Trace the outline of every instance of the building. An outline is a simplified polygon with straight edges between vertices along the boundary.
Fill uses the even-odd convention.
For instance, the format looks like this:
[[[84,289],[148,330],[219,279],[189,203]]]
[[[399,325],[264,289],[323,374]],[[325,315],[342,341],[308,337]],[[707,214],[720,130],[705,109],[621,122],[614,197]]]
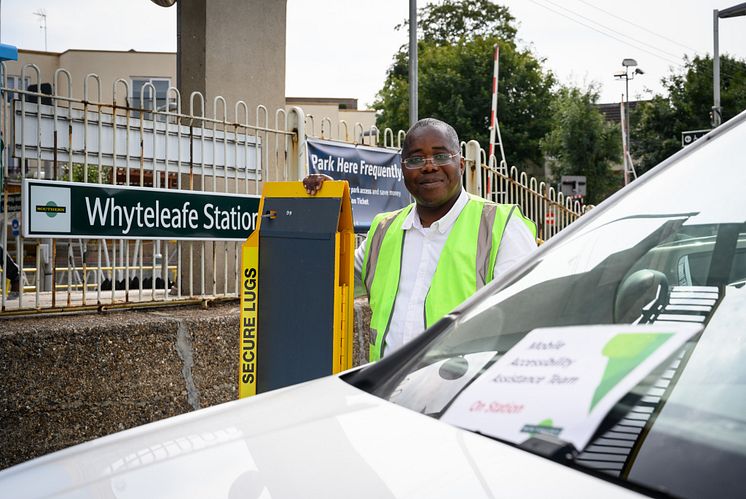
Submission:
[[[131,107],[140,107],[141,95],[146,109],[152,105],[147,88],[143,95],[142,89],[148,82],[154,86],[156,106],[162,108],[167,105],[175,108],[176,96],[171,87],[177,87],[176,52],[149,52],[70,49],[60,53],[19,49],[19,61],[6,62],[7,88],[27,88],[31,85],[45,84],[56,85],[57,94],[92,101],[124,105],[128,102]],[[352,98],[304,97],[287,97],[286,109],[295,106],[301,107],[306,115],[312,115],[309,126],[313,125],[313,135],[321,135],[321,123],[330,120],[336,137],[339,121],[346,123],[351,137],[356,123],[366,131],[375,125],[375,110],[358,110],[358,100]],[[211,115],[211,105],[206,103],[206,115]],[[182,106],[188,106],[188,96],[182,99]],[[234,103],[227,103],[229,111],[233,109]],[[83,95],[87,86],[87,96]]]
[[[621,110],[619,101],[614,103],[600,103],[596,105],[597,109],[601,112],[606,121],[618,124],[621,122]],[[637,106],[646,101],[629,101],[629,110],[630,114],[634,113]]]

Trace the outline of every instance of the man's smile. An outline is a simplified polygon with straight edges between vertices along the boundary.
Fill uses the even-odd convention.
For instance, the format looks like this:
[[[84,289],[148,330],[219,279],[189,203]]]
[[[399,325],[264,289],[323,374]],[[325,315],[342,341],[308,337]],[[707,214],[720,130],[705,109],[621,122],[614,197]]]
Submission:
[[[419,185],[426,185],[430,184],[441,183],[445,181],[446,180],[442,177],[438,176],[439,177],[425,177],[418,180]]]

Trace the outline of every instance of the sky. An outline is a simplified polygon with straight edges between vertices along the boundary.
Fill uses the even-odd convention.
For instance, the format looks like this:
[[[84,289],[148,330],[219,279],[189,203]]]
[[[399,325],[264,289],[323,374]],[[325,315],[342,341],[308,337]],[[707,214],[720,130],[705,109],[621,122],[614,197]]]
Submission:
[[[533,0],[500,0],[517,20],[519,46],[533,51],[556,76],[560,83],[584,86],[593,83],[600,87],[600,102],[619,102],[625,83],[614,78],[624,58],[634,58],[644,73],[629,82],[631,99],[642,98],[662,91],[660,80],[681,65],[684,56],[711,54],[713,50],[713,9],[723,9],[738,4],[736,0]],[[287,0],[286,61],[286,95],[296,97],[334,97],[357,98],[362,109],[371,104],[383,84],[394,54],[408,39],[408,32],[394,28],[408,17],[409,0]],[[0,0],[0,41],[25,49],[44,50],[45,41],[39,17],[33,14],[41,9],[47,14],[47,50],[88,49],[158,51],[176,51],[176,7],[160,8],[148,0]],[[720,51],[746,60],[746,17],[720,20]],[[418,8],[433,1],[417,0]]]

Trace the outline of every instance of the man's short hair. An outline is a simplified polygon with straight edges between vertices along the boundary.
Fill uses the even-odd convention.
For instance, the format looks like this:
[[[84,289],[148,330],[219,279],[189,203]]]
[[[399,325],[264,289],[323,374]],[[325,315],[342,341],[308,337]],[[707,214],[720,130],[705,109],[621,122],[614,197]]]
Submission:
[[[460,152],[460,142],[457,133],[453,127],[447,123],[434,118],[424,118],[419,120],[409,128],[405,136],[402,146],[402,157],[406,159],[410,143],[410,138],[413,132],[423,128],[438,128],[444,133],[448,140],[448,148],[454,153]]]

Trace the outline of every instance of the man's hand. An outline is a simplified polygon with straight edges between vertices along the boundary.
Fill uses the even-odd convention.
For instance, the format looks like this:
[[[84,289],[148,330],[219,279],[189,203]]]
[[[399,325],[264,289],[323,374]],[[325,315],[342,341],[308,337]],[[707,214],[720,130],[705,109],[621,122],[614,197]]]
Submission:
[[[302,182],[306,191],[310,195],[316,195],[321,188],[324,181],[329,180],[333,180],[332,178],[326,175],[322,174],[312,174],[305,177]]]

